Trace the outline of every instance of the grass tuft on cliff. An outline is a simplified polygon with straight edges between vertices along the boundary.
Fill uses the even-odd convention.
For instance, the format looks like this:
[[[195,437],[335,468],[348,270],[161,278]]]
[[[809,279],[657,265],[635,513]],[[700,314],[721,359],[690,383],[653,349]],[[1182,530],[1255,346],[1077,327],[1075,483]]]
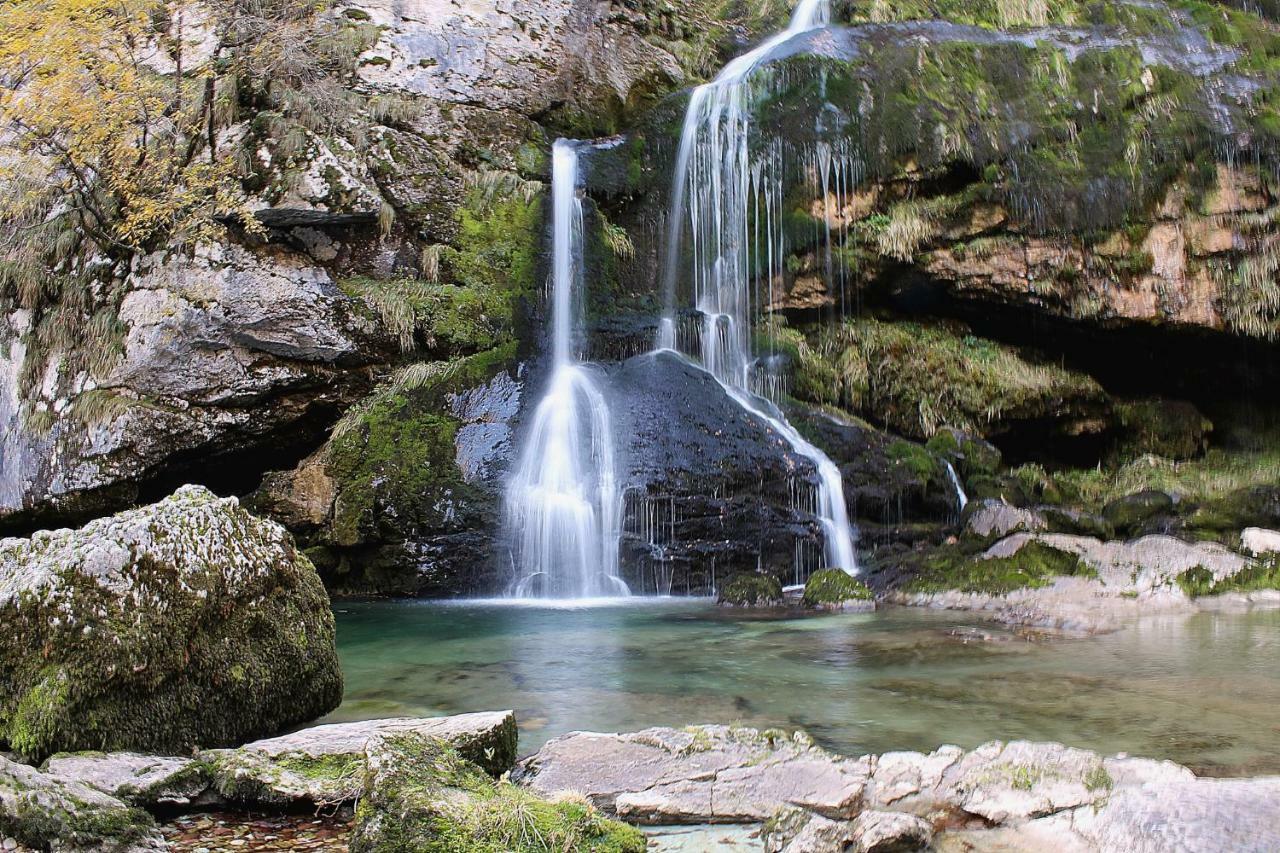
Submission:
[[[957,331],[953,326],[859,318],[816,331],[810,340],[794,330],[782,330],[778,338],[797,360],[796,395],[810,402],[837,406],[851,413],[875,419],[910,437],[928,438],[945,425],[984,435],[1010,420],[1068,416],[1105,408],[1107,395],[1092,377],[1052,365],[1033,362],[1012,348]]]

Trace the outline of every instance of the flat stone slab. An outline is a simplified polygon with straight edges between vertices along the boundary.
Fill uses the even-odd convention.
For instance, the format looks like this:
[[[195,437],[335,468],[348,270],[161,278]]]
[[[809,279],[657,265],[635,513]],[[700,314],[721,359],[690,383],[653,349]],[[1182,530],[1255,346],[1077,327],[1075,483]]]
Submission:
[[[129,752],[86,752],[57,754],[49,758],[42,767],[43,772],[63,782],[84,784],[137,806],[198,804],[208,787],[208,780],[191,758],[158,756]]]
[[[852,817],[859,812],[871,764],[868,759],[843,759],[815,746],[807,736],[723,726],[703,726],[684,729],[654,728],[631,734],[572,733],[552,740],[518,767],[515,777],[540,795],[571,793],[583,796],[602,809],[635,824],[746,823],[764,821],[785,805],[795,805],[830,817]]]
[[[469,713],[439,718],[395,718],[315,726],[278,737],[255,741],[235,749],[205,751],[200,754],[201,761],[210,768],[214,787],[224,797],[234,802],[285,805],[298,802],[339,803],[354,801],[360,790],[364,773],[367,746],[375,740],[404,734],[443,740],[494,776],[508,770],[515,761],[517,733],[513,711]]]

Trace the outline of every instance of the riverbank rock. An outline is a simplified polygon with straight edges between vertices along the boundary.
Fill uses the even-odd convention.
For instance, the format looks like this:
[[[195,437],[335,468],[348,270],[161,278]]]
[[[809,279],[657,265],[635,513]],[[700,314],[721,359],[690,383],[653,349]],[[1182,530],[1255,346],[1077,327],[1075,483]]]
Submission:
[[[538,753],[522,762],[513,777],[537,793],[549,796],[561,793],[584,797],[591,803],[630,822],[653,825],[714,822],[756,822],[768,819],[783,805],[797,805],[832,818],[851,818],[858,813],[871,767],[867,759],[843,759],[816,746],[806,735],[728,726],[692,726],[682,730],[655,728],[631,734],[572,733],[549,741]]]
[[[836,853],[901,850],[990,851],[1060,849],[1086,851],[1139,850],[1274,850],[1280,839],[1273,815],[1280,777],[1232,780],[1199,779],[1188,769],[1172,763],[1120,756],[1110,758],[1056,743],[994,741],[970,750],[946,745],[931,753],[897,752],[847,759],[814,748],[805,736],[698,725],[681,730],[651,729],[631,734],[574,733],[553,740],[519,766],[517,782],[544,796],[568,792],[630,822],[660,824],[761,823],[761,846],[773,853]],[[934,826],[945,829],[934,839]]]
[[[87,785],[62,780],[0,756],[0,840],[11,838],[18,843],[40,850],[52,849],[72,853],[142,853],[167,849],[151,817],[145,812],[130,806]]]
[[[83,752],[58,754],[49,758],[41,767],[43,772],[65,783],[86,785],[132,805],[146,808],[167,807],[188,807],[209,804],[217,800],[210,790],[209,774],[204,766],[191,757],[151,755],[133,752]]]
[[[61,750],[124,749],[182,753],[194,746],[232,743],[312,719],[336,707],[341,697],[341,678],[334,643],[334,622],[328,599],[311,563],[297,552],[286,530],[243,511],[235,499],[220,499],[202,487],[184,487],[159,503],[93,522],[80,529],[36,533],[32,538],[0,540],[0,663],[9,675],[0,687],[0,744],[30,760]]]
[[[578,798],[544,799],[507,781],[495,781],[442,740],[409,732],[377,736],[367,747],[368,764],[350,845],[351,853],[401,853],[406,850],[507,851],[521,853],[550,850],[597,851],[601,853],[643,853],[647,842],[637,829],[607,818],[594,806]]]
[[[442,741],[459,755],[494,777],[512,768],[516,757],[517,730],[513,711],[484,712],[436,718],[398,718],[316,726],[279,737],[254,742],[235,749],[205,751],[198,756],[219,796],[229,801],[252,805],[292,806],[303,802],[318,805],[355,801],[363,784],[368,746],[374,739],[402,736]]]
[[[1152,535],[1131,541],[1102,541],[1091,537],[1066,534],[1018,533],[999,540],[973,559],[977,565],[988,559],[1015,566],[1020,555],[1050,549],[1079,562],[1074,576],[1041,578],[1024,588],[992,591],[952,589],[921,591],[901,590],[888,594],[887,600],[900,604],[987,613],[1003,623],[1080,634],[1091,634],[1115,630],[1140,617],[1156,613],[1193,612],[1199,609],[1221,609],[1229,605],[1211,598],[1191,598],[1184,587],[1189,572],[1210,584],[1228,579],[1253,565],[1247,558],[1213,542],[1187,542],[1170,536]],[[1270,597],[1265,590],[1245,596],[1244,605],[1268,605]]]

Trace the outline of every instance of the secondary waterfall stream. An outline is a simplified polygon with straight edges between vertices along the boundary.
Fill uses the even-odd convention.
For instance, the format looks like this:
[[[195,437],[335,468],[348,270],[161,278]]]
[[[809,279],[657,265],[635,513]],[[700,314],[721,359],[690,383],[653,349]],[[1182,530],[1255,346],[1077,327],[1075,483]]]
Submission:
[[[544,395],[536,407],[506,498],[515,581],[511,591],[517,597],[583,598],[629,594],[626,584],[618,577],[618,555],[620,506],[612,428],[608,408],[591,368],[577,360],[581,329],[581,298],[583,287],[583,207],[578,191],[578,143],[562,139],[553,145],[552,195],[553,207],[552,338],[552,370]]]
[[[771,145],[754,154],[751,149],[754,104],[751,74],[775,49],[793,37],[826,24],[830,17],[828,0],[801,0],[786,29],[729,63],[713,81],[694,89],[685,115],[673,179],[663,280],[667,312],[659,327],[658,348],[677,348],[675,298],[682,241],[687,227],[692,258],[691,276],[695,307],[702,317],[697,347],[701,363],[743,408],[765,421],[787,441],[796,453],[812,461],[818,473],[816,514],[823,528],[825,566],[856,573],[857,565],[840,472],[826,454],[803,438],[776,407],[762,398],[753,383],[756,361],[750,337],[755,305],[751,287],[759,279],[760,255],[765,255],[765,274],[771,284],[782,262],[781,227],[772,208],[761,209],[758,199],[780,181],[780,151]],[[757,243],[753,258],[751,217],[755,204]],[[767,234],[761,247],[758,235],[760,218],[765,216]]]

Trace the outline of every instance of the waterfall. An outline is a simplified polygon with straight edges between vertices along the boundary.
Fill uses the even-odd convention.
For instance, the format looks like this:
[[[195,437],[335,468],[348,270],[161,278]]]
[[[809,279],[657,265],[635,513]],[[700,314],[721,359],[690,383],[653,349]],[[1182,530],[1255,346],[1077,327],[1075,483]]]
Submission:
[[[666,315],[660,325],[658,347],[674,347],[676,283],[683,235],[688,229],[692,259],[691,280],[695,306],[703,317],[697,356],[703,365],[741,406],[765,421],[786,439],[795,452],[811,460],[818,472],[818,516],[823,528],[826,566],[857,572],[852,533],[846,509],[841,476],[834,463],[820,450],[804,439],[775,406],[762,399],[752,377],[757,373],[750,335],[755,306],[750,287],[762,276],[752,275],[750,246],[755,236],[757,267],[763,255],[769,288],[784,261],[780,220],[782,197],[782,145],[766,144],[753,154],[751,148],[753,95],[751,72],[789,38],[827,24],[829,16],[828,0],[801,0],[786,29],[729,63],[713,81],[694,89],[684,118],[673,180],[663,278]],[[757,226],[764,217],[766,238],[749,233],[753,204]]]
[[[962,514],[968,502],[968,498],[964,490],[960,479],[952,464],[944,459],[944,463],[948,476],[949,480],[955,492],[958,508],[958,514]]]
[[[618,576],[619,517],[621,508],[609,411],[592,369],[578,360],[583,282],[583,207],[578,191],[578,151],[575,142],[561,139],[554,142],[552,181],[553,220],[552,329],[552,370],[545,393],[537,405],[505,497],[515,579],[510,592],[518,597],[580,598],[629,594],[627,586]]]

